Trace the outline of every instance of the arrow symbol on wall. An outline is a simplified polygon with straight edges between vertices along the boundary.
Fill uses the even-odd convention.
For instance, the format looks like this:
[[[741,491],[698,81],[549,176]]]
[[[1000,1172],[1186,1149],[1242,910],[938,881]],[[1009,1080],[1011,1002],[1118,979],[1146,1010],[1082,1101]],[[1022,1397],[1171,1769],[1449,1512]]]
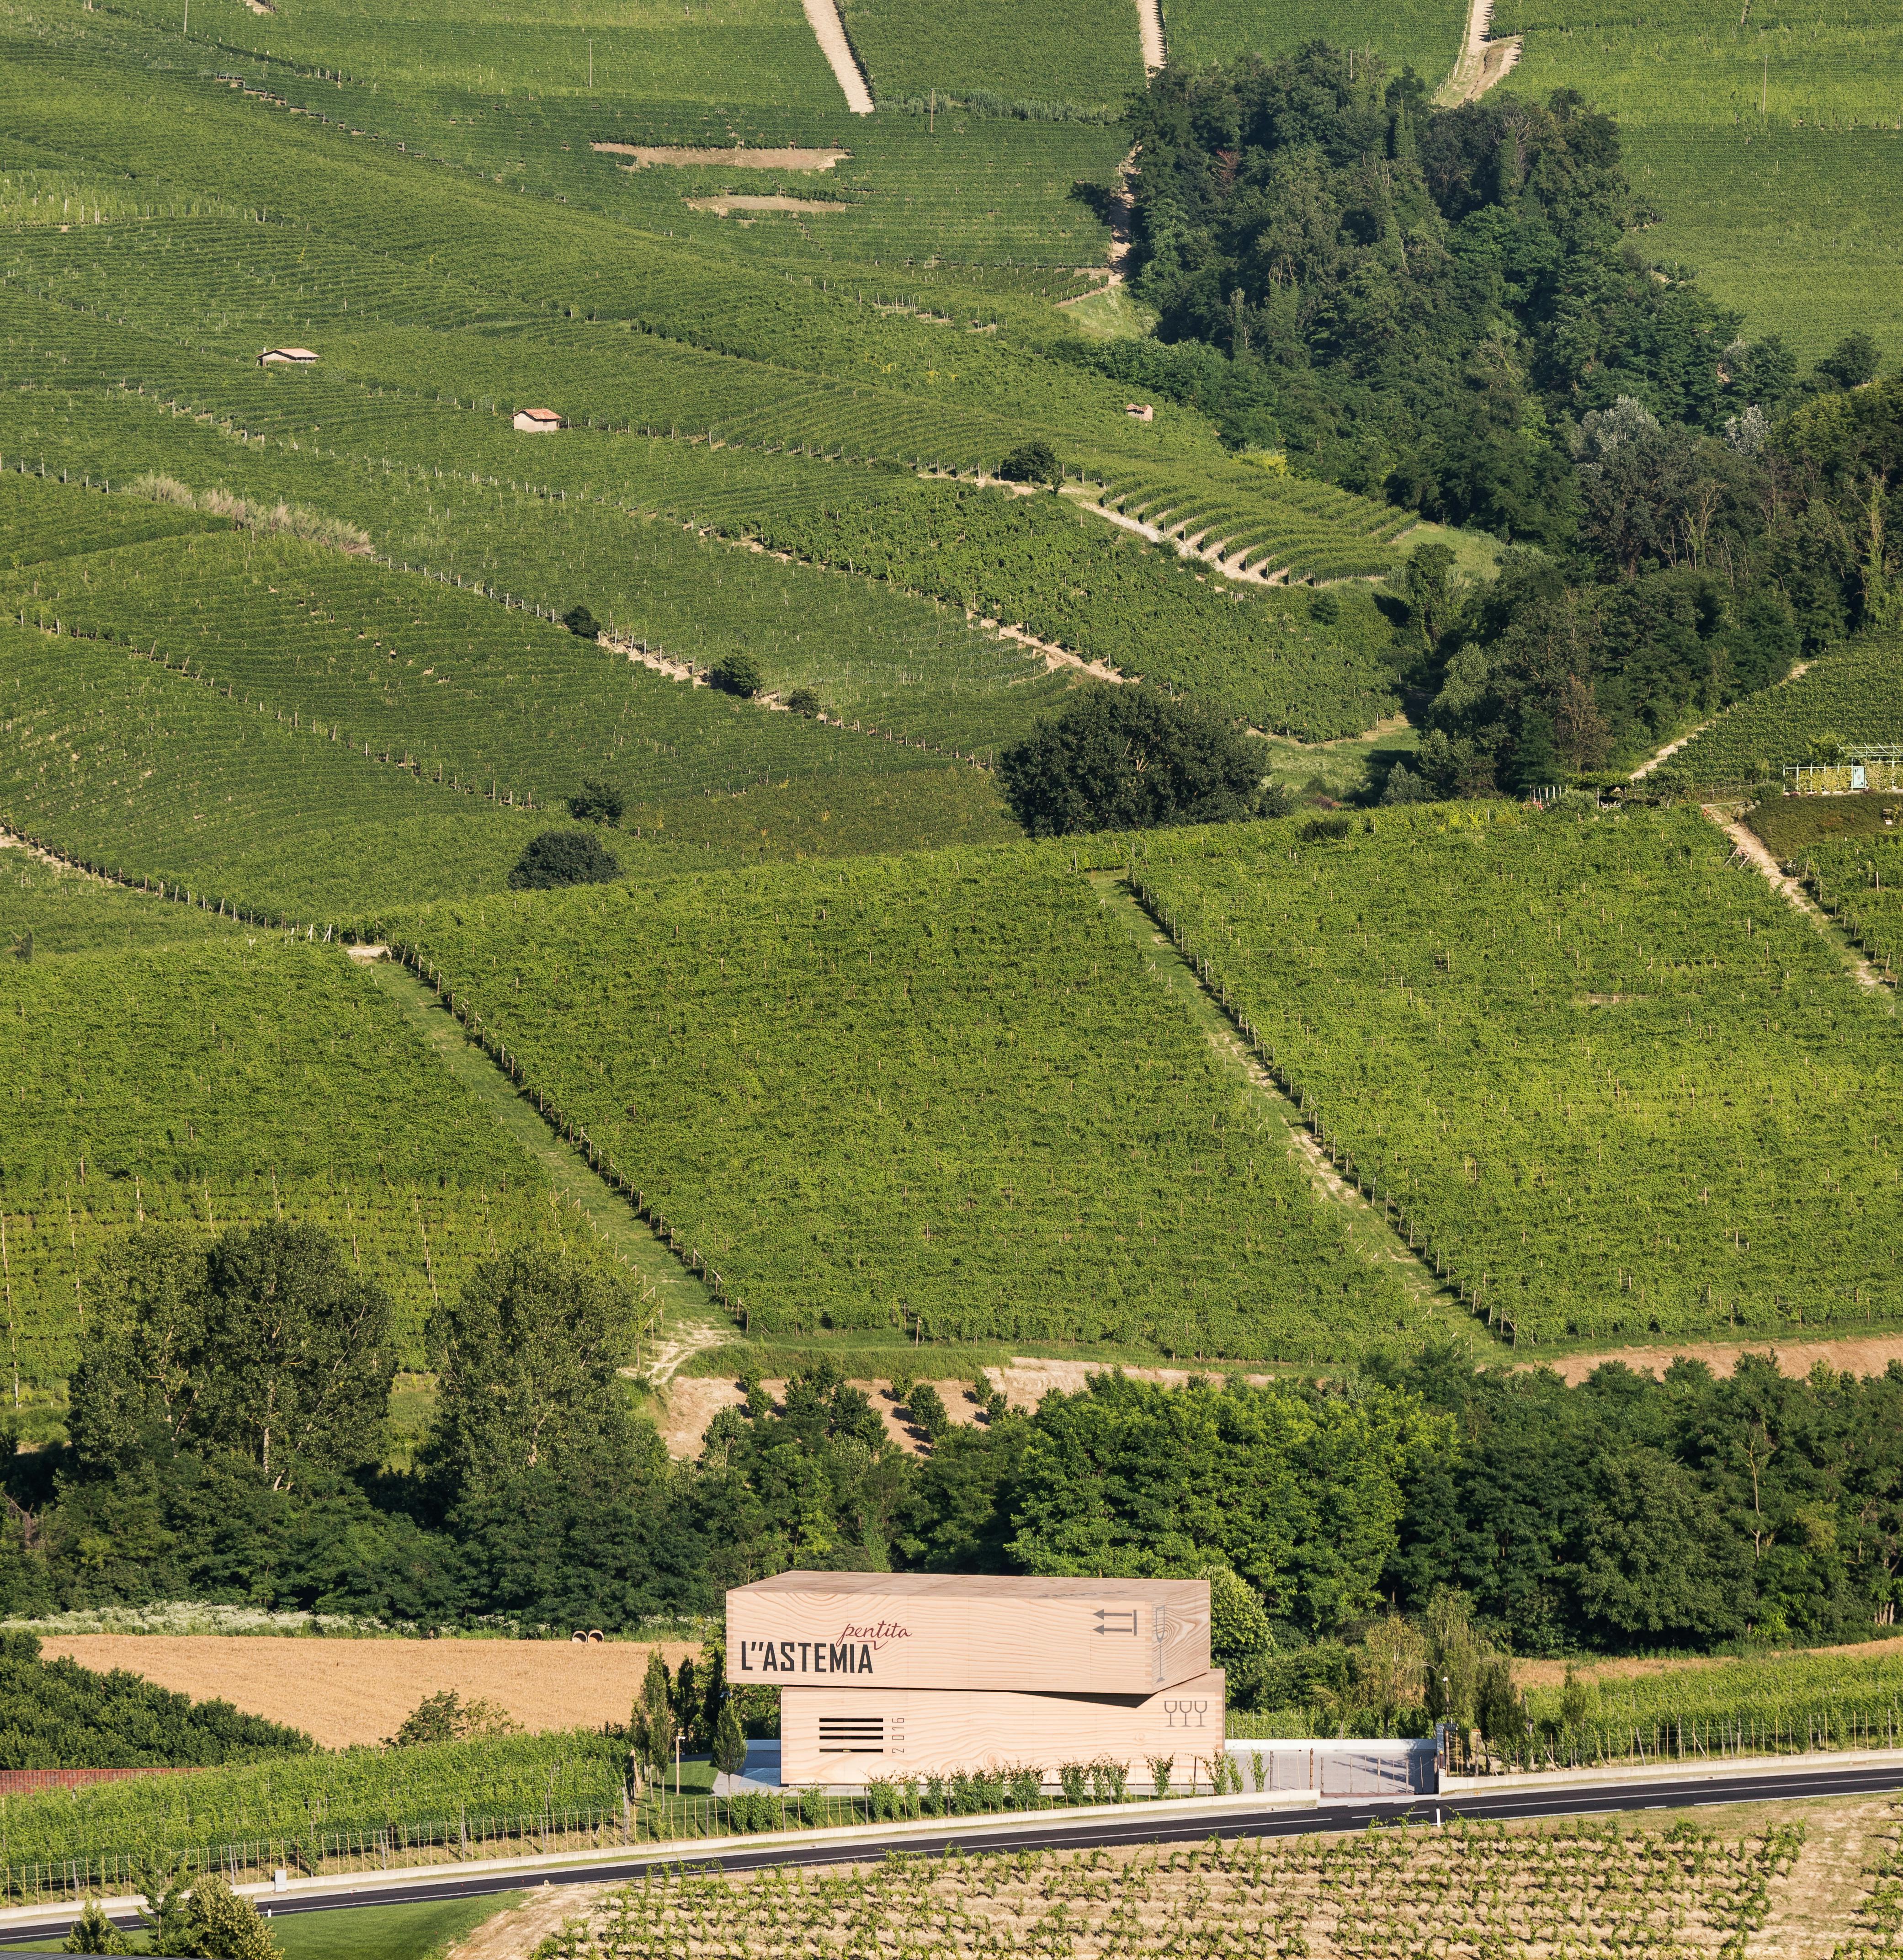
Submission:
[[[1097,1626],[1094,1631],[1099,1635],[1128,1634],[1134,1637],[1139,1634],[1137,1610],[1114,1611],[1100,1608],[1096,1609]]]

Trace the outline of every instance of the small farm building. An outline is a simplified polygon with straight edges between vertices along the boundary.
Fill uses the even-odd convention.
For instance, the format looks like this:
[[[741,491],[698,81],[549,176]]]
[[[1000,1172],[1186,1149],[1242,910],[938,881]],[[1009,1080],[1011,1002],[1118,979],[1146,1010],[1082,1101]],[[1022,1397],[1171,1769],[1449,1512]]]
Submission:
[[[556,412],[542,407],[516,410],[513,418],[513,425],[516,430],[531,432],[552,432],[566,427],[564,419]]]
[[[316,364],[319,358],[316,353],[310,349],[296,347],[280,347],[265,349],[259,357],[259,365],[276,364],[310,365]]]

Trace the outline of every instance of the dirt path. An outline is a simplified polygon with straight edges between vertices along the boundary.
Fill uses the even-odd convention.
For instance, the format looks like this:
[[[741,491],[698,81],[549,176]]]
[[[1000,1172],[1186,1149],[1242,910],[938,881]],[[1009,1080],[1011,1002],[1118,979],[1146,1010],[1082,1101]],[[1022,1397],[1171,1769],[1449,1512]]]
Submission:
[[[1867,959],[1845,944],[1832,923],[1795,880],[1787,876],[1771,851],[1755,834],[1716,805],[1704,805],[1703,813],[1726,832],[1742,857],[1797,911],[1806,918],[1822,937],[1839,952],[1848,971],[1860,985],[1888,1001],[1889,993],[1879,972]]]
[[[1663,746],[1631,773],[1630,781],[1641,781],[1669,758],[1687,746],[1696,737],[1725,718],[1723,713],[1692,729],[1689,733]],[[1812,663],[1806,661],[1797,663],[1777,686],[1782,686],[1796,681],[1808,671]]]
[[[871,115],[875,106],[866,78],[850,46],[835,0],[802,0],[806,18],[844,94],[848,110],[853,114]]]
[[[1168,58],[1159,0],[1137,0],[1142,61],[1147,74],[1154,74],[1164,66]]]
[[[863,205],[842,200],[811,200],[774,195],[768,196],[721,196],[685,199],[690,208],[724,216],[736,212],[777,212],[812,214],[835,213],[863,208]]]
[[[450,1949],[450,1960],[529,1960],[544,1939],[561,1931],[566,1920],[584,1919],[607,1889],[599,1885],[557,1885],[545,1884],[523,1893]]]
[[[1513,37],[1495,43],[1488,38],[1495,0],[1469,0],[1463,43],[1455,66],[1434,98],[1441,106],[1451,107],[1478,99],[1503,78],[1517,63],[1523,46],[1520,37]]]
[[[838,162],[850,158],[853,153],[841,148],[651,146],[596,140],[589,145],[594,152],[632,158],[635,161],[624,167],[637,169],[654,165],[723,167],[764,170],[815,172],[831,170]]]
[[[1681,1358],[1703,1362],[1720,1376],[1730,1376],[1743,1355],[1774,1353],[1781,1373],[1790,1379],[1802,1379],[1820,1363],[1835,1373],[1865,1376],[1882,1375],[1892,1360],[1903,1360],[1903,1333],[1811,1341],[1762,1341],[1755,1343],[1691,1343],[1669,1346],[1631,1346],[1568,1355],[1528,1367],[1549,1367],[1570,1385],[1577,1385],[1600,1366],[1614,1361],[1660,1378],[1674,1360]]]
[[[1818,1808],[1806,1814],[1806,1840],[1788,1872],[1770,1881],[1766,1917],[1745,1945],[1746,1960],[1832,1960],[1857,1907],[1870,1889],[1869,1871],[1895,1818],[1891,1799],[1881,1796]]]
[[[1722,718],[1722,715],[1712,718],[1660,748],[1631,772],[1628,780],[1638,782]],[[1787,685],[1800,677],[1807,670],[1811,663],[1805,662],[1795,664],[1779,686]]]

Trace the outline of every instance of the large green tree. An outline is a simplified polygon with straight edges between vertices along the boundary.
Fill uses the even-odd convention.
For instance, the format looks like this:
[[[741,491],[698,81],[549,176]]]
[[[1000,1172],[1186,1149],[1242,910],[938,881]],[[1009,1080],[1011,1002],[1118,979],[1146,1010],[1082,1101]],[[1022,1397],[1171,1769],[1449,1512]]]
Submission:
[[[422,1456],[427,1477],[446,1501],[456,1502],[542,1470],[561,1476],[566,1468],[643,1455],[617,1374],[631,1353],[638,1312],[626,1286],[602,1265],[568,1249],[532,1242],[476,1268],[457,1298],[431,1316],[427,1335],[439,1377],[439,1402]]]
[[[999,777],[1015,814],[1033,836],[1237,820],[1282,811],[1285,803],[1267,781],[1264,760],[1241,732],[1199,705],[1157,687],[1091,684],[1078,690],[1056,715],[1040,720],[1030,736],[999,757]]]
[[[272,1489],[284,1490],[374,1462],[381,1452],[388,1397],[396,1367],[389,1295],[347,1266],[335,1241],[316,1227],[275,1221],[230,1231],[213,1242],[163,1231],[132,1236],[101,1264],[80,1364],[73,1377],[71,1430],[75,1459],[83,1471],[104,1472],[164,1450],[245,1463]]]
[[[1257,1589],[1273,1616],[1309,1631],[1325,1631],[1374,1608],[1404,1507],[1403,1481],[1451,1436],[1451,1427],[1406,1391],[1374,1387],[1352,1394],[1295,1386],[1196,1383],[1177,1391],[1117,1374],[1098,1376],[1078,1395],[1047,1396],[1030,1427],[1011,1497],[1018,1532],[1009,1549],[1019,1570],[1050,1573],[1187,1577],[1225,1565]]]

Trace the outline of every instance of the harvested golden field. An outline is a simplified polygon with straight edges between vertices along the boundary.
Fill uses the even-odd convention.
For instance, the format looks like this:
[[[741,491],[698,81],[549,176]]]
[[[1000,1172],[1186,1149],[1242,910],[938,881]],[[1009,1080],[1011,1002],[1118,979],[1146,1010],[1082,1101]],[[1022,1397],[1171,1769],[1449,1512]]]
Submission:
[[[1078,1960],[1167,1955],[1177,1960],[1301,1954],[1315,1960],[1431,1953],[1450,1959],[1645,1952],[1657,1960],[1755,1955],[1752,1935],[1774,1916],[1806,1841],[1803,1824],[1771,1820],[1741,1830],[1711,1832],[1691,1816],[1659,1831],[1619,1819],[1524,1827],[1403,1827],[1368,1832],[1061,1853],[1036,1850],[889,1862],[840,1872],[783,1870],[740,1876],[662,1872],[605,1895],[538,1951],[549,1960],[625,1960],[661,1953],[934,1959],[997,1952],[1063,1954]]]
[[[647,1662],[648,1645],[623,1640],[593,1643],[480,1640],[345,1639],[259,1636],[85,1634],[47,1637],[43,1647],[48,1658],[68,1656],[93,1669],[123,1669],[196,1699],[222,1698],[245,1711],[302,1728],[327,1748],[377,1742],[390,1735],[424,1698],[446,1689],[496,1702],[531,1732],[626,1721]],[[660,1643],[670,1667],[698,1649],[687,1643]]]

